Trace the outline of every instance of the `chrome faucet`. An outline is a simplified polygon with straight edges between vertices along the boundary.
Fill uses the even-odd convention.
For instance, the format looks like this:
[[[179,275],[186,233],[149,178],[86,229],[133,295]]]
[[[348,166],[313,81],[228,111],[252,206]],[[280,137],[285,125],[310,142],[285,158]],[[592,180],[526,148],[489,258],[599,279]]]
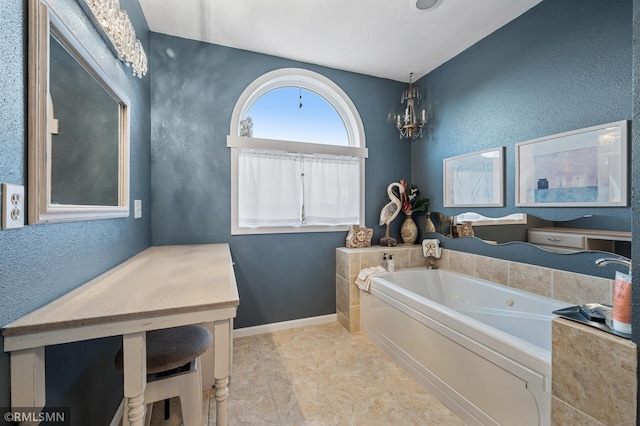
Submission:
[[[626,266],[631,270],[632,268],[631,260],[626,258],[621,257],[619,258],[600,258],[594,261],[597,266],[604,266],[610,263],[615,263],[622,264]]]

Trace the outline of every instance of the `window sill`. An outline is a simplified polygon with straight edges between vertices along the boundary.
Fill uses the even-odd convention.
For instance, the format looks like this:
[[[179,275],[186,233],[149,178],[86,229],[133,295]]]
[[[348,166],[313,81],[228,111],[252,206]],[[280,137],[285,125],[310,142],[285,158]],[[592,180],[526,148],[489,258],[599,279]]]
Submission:
[[[265,234],[303,233],[330,232],[348,232],[352,225],[337,225],[333,226],[327,225],[301,225],[299,226],[259,227],[232,227],[231,235],[242,235]]]

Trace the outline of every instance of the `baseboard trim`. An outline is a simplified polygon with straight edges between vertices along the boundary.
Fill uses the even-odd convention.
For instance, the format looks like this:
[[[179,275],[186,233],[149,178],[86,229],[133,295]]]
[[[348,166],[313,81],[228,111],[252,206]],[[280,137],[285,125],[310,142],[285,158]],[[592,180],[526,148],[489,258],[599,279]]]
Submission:
[[[328,314],[330,315],[319,316],[300,319],[281,322],[262,325],[236,329],[232,332],[234,338],[244,337],[261,334],[279,331],[313,325],[317,325],[332,322],[336,322],[337,318],[336,314]]]

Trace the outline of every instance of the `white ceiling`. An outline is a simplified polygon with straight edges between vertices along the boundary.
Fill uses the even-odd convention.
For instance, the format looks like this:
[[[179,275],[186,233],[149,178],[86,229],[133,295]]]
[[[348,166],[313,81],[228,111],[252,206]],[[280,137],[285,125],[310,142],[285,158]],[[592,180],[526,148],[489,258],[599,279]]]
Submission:
[[[540,0],[442,0],[432,9],[423,11],[416,8],[416,0],[140,0],[143,11],[152,31],[281,57],[369,75],[407,82],[411,71],[415,81],[542,1]]]

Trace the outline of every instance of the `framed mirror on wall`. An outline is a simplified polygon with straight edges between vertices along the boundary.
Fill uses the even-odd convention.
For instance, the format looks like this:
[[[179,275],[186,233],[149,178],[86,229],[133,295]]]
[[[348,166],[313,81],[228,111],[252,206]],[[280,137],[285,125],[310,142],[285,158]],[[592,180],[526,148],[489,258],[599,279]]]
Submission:
[[[543,250],[558,253],[602,252],[613,253],[626,257],[631,257],[631,221],[625,218],[603,215],[590,215],[569,220],[560,220],[546,219],[530,213],[511,214],[503,217],[489,217],[473,212],[465,212],[452,217],[438,212],[430,212],[431,219],[434,224],[436,232],[447,238],[474,238],[491,245],[500,245],[514,243],[525,243],[533,245]],[[468,224],[472,232],[465,235],[454,235],[452,223],[463,223]]]
[[[443,159],[443,193],[444,207],[504,207],[504,146]]]
[[[126,96],[44,0],[29,0],[29,128],[28,159],[29,165],[28,196],[29,204],[28,219],[30,224],[125,217],[129,215],[129,102]]]
[[[629,147],[629,120],[613,122],[546,136],[515,144],[514,208],[490,210],[483,207],[505,207],[499,196],[503,192],[502,168],[503,147],[468,153],[443,159],[443,210],[453,206],[458,210],[431,211],[430,221],[435,224],[436,232],[448,238],[473,238],[491,245],[526,243],[551,253],[607,252],[630,258],[631,254],[631,213],[628,207],[629,189],[628,173]],[[461,207],[478,209],[480,211],[463,211]]]
[[[516,162],[516,206],[541,207],[628,207],[628,120],[621,121],[570,131],[515,144]]]

